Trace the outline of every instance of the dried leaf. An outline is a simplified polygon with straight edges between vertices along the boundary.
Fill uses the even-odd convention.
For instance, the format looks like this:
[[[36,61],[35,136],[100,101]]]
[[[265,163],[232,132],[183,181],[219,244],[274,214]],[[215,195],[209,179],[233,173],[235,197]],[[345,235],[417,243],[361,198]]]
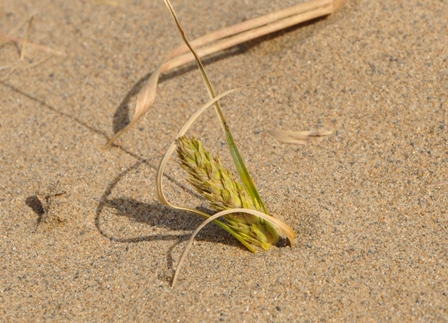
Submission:
[[[311,141],[320,141],[326,136],[330,135],[333,131],[310,131],[296,132],[290,131],[272,130],[268,132],[276,139],[281,142],[306,145]]]

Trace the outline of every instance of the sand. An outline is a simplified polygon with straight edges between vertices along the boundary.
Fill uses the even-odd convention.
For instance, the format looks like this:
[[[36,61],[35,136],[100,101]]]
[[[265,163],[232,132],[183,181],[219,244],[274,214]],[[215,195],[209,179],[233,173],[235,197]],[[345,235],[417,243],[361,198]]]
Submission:
[[[65,53],[62,57],[29,46],[22,66],[48,59],[30,68],[2,69],[0,87],[0,222],[0,322],[51,322],[294,322],[337,321],[448,322],[448,5],[442,0],[348,1],[333,15],[243,44],[205,60],[205,66],[218,93],[237,87],[251,86],[223,99],[223,108],[248,167],[270,212],[292,227],[299,234],[293,246],[279,246],[252,255],[228,234],[212,224],[200,233],[173,290],[170,286],[171,276],[191,232],[203,221],[197,216],[165,208],[156,199],[154,184],[156,169],[167,146],[188,117],[208,99],[194,63],[162,76],[156,103],[146,116],[110,150],[101,151],[109,138],[131,120],[137,91],[169,50],[182,42],[162,1],[106,1],[20,0],[3,2],[0,8],[0,32],[6,33],[36,12],[29,41]],[[300,1],[197,1],[172,1],[190,38],[287,6]],[[231,168],[231,161],[213,110],[203,114],[191,130]],[[173,158],[164,181],[168,197],[173,203],[195,207],[207,206],[192,191]],[[319,143],[302,146],[279,143],[267,133],[272,129],[301,131],[323,129],[334,133]],[[1,67],[18,63],[19,49],[9,42],[0,48]],[[14,34],[22,39],[27,28],[23,27]]]

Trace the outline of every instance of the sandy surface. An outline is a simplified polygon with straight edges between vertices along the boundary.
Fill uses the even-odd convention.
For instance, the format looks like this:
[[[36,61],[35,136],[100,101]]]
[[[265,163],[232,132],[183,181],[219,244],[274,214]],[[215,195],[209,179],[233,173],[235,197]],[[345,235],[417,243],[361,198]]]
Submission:
[[[156,103],[147,116],[109,151],[101,151],[103,144],[132,117],[136,92],[168,51],[181,43],[162,1],[125,1],[3,0],[0,4],[0,31],[6,33],[31,14],[36,13],[29,41],[67,53],[58,57],[30,47],[23,65],[51,57],[44,62],[28,69],[0,70],[0,140],[0,321],[151,322],[228,322],[403,321],[448,322],[448,6],[445,0],[349,0],[332,16],[244,44],[206,61],[206,67],[218,92],[241,86],[254,86],[223,100],[224,110],[251,173],[270,212],[289,224],[299,234],[293,247],[274,247],[268,252],[249,253],[227,233],[212,225],[201,232],[174,290],[168,284],[190,232],[203,221],[196,216],[171,210],[156,201],[153,176],[163,153],[185,120],[208,99],[194,64],[162,77]],[[190,38],[300,1],[253,1],[199,0],[173,3]],[[271,129],[294,130],[330,129],[334,133],[322,142],[304,147],[278,143],[266,132]],[[201,139],[231,165],[215,115],[209,110],[190,131]],[[165,181],[168,197],[178,205],[205,206],[188,188],[181,170],[172,161]],[[0,66],[17,64],[18,48],[8,43],[0,49]],[[24,26],[15,35],[24,37]]]

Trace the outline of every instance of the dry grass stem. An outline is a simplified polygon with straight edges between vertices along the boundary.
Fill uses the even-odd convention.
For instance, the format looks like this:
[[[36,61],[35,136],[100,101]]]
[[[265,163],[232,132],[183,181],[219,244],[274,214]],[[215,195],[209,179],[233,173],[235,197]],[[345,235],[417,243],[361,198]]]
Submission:
[[[41,64],[47,60],[51,58],[51,56],[45,57],[36,62],[24,65],[21,63],[25,60],[25,56],[27,47],[34,47],[41,50],[55,54],[60,55],[64,54],[61,52],[55,51],[47,47],[35,44],[29,42],[29,36],[34,18],[34,14],[28,18],[24,20],[9,33],[7,34],[0,33],[0,38],[5,39],[1,42],[0,47],[5,43],[9,41],[14,43],[21,44],[20,55],[19,59],[15,63],[0,67],[0,71],[1,70],[9,69],[5,76],[2,77],[2,81],[6,79],[10,74],[17,70],[29,69],[36,66]],[[28,24],[24,40],[19,39],[10,35],[21,27],[28,19]]]
[[[31,29],[32,23],[34,19],[34,14],[30,19],[28,25],[27,30],[26,32],[24,42],[23,40],[20,56],[20,60],[23,60],[25,57],[25,51],[27,43],[28,43],[29,35]]]
[[[62,51],[60,51],[38,44],[30,42],[27,42],[27,46],[30,47],[49,53],[54,54],[59,56],[63,56],[67,54],[66,53]],[[7,34],[0,32],[0,38],[4,38],[4,42],[11,42],[19,44],[23,44],[24,40],[16,37],[14,37],[9,34]]]
[[[256,18],[239,23],[208,34],[190,42],[191,46],[197,48],[197,55],[201,58],[239,44],[292,26],[313,19],[333,13],[343,4],[344,0],[315,0],[304,3]],[[167,55],[163,61],[152,74],[149,80],[139,93],[133,118],[130,123],[111,138],[104,148],[110,147],[115,140],[119,137],[141,118],[148,110],[150,106],[154,103],[156,95],[156,90],[160,74],[166,72],[190,62],[195,59],[194,55],[190,52],[186,53],[189,49],[185,44],[173,50]]]
[[[34,14],[24,19],[15,27],[7,34],[0,33],[0,37],[4,39],[0,43],[0,47],[4,45],[4,43],[11,40],[9,39],[13,33],[14,33],[20,28],[29,20],[33,17],[34,17]]]
[[[4,45],[7,42],[12,42],[21,45],[20,58],[22,61],[25,56],[25,50],[26,46],[33,47],[33,48],[60,56],[65,55],[65,53],[60,51],[54,50],[48,47],[33,43],[28,41],[31,28],[35,15],[31,15],[31,16],[23,20],[14,28],[7,34],[0,32],[0,39],[3,39],[0,43],[0,47]],[[25,39],[20,39],[11,35],[18,30],[27,20],[28,24],[27,30],[25,35]]]
[[[316,0],[304,3],[256,18],[239,23],[208,34],[190,42],[197,50],[198,56],[202,58],[217,52],[262,36],[296,25],[316,18],[331,14],[341,5],[343,1],[325,0]],[[183,45],[173,51],[170,56],[175,58],[171,59],[162,65],[161,74],[195,60],[191,52],[181,56],[178,56],[188,51],[187,46]]]

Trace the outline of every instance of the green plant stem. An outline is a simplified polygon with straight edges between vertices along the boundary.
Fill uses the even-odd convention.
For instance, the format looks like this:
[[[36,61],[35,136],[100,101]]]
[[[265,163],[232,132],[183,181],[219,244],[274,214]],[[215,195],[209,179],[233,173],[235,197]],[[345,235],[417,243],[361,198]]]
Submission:
[[[214,106],[222,127],[224,131],[227,144],[236,168],[243,184],[245,186],[254,202],[257,201],[262,207],[264,212],[268,215],[267,210],[249,173],[242,157],[231,134],[230,129],[225,119],[218,100],[214,105]],[[172,6],[169,0],[164,0],[164,1],[171,13],[173,18],[184,41],[194,56],[209,95],[211,99],[214,99],[216,95],[201,61],[195,50],[190,44],[179,22]]]

